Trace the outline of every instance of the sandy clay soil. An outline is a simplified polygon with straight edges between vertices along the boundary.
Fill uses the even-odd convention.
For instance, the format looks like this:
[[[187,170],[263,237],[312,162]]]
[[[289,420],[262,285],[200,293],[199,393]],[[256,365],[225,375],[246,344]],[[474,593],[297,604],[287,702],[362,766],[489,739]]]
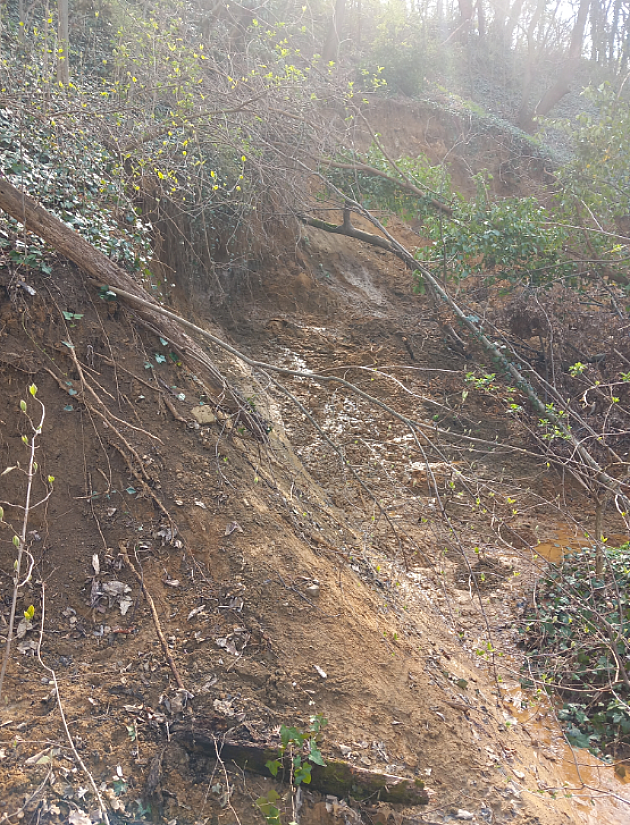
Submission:
[[[34,573],[17,600],[18,619],[33,604],[33,620],[21,623],[5,682],[0,713],[0,822],[99,822],[97,791],[112,822],[264,823],[255,799],[275,788],[283,822],[409,825],[413,823],[630,823],[629,795],[618,773],[565,744],[549,703],[520,687],[518,627],[540,565],[528,548],[554,540],[560,521],[556,496],[561,480],[523,444],[520,452],[501,447],[514,437],[495,400],[473,393],[462,402],[462,378],[475,356],[450,349],[408,274],[390,256],[312,229],[302,242],[216,310],[178,281],[171,305],[257,360],[293,370],[343,378],[361,390],[309,378],[257,372],[217,348],[210,353],[269,427],[269,444],[260,443],[210,397],[190,367],[118,302],[102,302],[74,268],[59,262],[50,278],[0,269],[0,440],[3,467],[16,467],[0,479],[5,522],[0,529],[0,623],[6,636],[15,550],[11,539],[22,523],[27,451],[20,437],[31,434],[20,400],[34,416],[38,407],[26,389],[34,381],[47,415],[38,442],[35,500],[47,495],[46,476],[55,476],[51,496],[29,513],[27,532]],[[313,713],[329,720],[320,741],[324,758],[425,783],[428,805],[384,803],[377,794],[360,805],[351,798],[305,790],[293,800],[288,785],[216,758],[224,741],[278,746],[280,724],[306,729]],[[439,496],[411,474],[425,452],[430,462],[455,461],[458,474],[438,477]],[[407,425],[377,402],[426,424],[426,437],[417,443]],[[573,490],[563,490],[562,507],[590,508]]]

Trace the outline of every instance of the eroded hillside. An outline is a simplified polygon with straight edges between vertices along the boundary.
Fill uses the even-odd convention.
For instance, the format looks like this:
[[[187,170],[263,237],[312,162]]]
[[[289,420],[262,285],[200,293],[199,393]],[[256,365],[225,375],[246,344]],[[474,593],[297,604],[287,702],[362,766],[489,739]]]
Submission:
[[[35,573],[19,597],[18,616],[34,605],[33,621],[22,625],[5,684],[0,756],[3,816],[82,823],[99,816],[95,791],[69,747],[50,669],[54,670],[70,735],[114,821],[263,822],[255,800],[276,787],[284,817],[304,823],[521,822],[622,822],[626,808],[605,791],[626,795],[614,774],[565,744],[548,704],[520,689],[516,626],[540,565],[526,548],[555,537],[561,518],[552,497],[559,478],[523,443],[517,449],[499,405],[479,392],[462,400],[462,376],[474,366],[474,355],[452,348],[406,270],[392,256],[311,228],[216,315],[184,278],[173,287],[174,308],[218,334],[252,359],[302,373],[294,377],[250,368],[216,347],[210,354],[270,427],[267,445],[225,413],[168,343],[141,325],[121,302],[100,300],[74,267],[58,262],[50,278],[4,267],[1,275],[2,445],[5,466],[17,468],[0,479],[7,523],[18,524],[24,496],[22,435],[31,433],[19,405],[34,381],[47,416],[37,445],[41,495],[46,475],[55,476],[51,497],[28,514],[28,546]],[[396,805],[369,798],[363,805],[305,790],[293,811],[288,786],[213,759],[211,742],[279,743],[279,724],[307,729],[313,713],[329,720],[321,742],[323,757],[425,783],[429,805]],[[2,527],[3,613],[8,616],[13,548],[10,528]],[[454,461],[456,473],[437,476],[438,496],[411,465],[426,458],[433,466]],[[425,422],[426,439],[413,434],[404,419]],[[309,378],[308,372],[345,379],[346,385]]]

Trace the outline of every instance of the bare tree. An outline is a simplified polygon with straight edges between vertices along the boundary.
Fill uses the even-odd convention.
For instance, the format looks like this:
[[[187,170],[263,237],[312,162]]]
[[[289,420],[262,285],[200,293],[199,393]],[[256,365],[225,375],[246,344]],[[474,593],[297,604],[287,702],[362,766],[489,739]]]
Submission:
[[[581,59],[585,28],[588,18],[591,0],[580,0],[579,8],[571,34],[570,42],[567,54],[560,67],[555,81],[547,90],[531,114],[523,107],[519,116],[519,126],[527,131],[532,131],[535,119],[547,115],[554,107],[570,90],[570,83],[578,68]]]
[[[65,87],[69,82],[69,21],[68,0],[58,0],[58,33],[57,56],[57,81]]]
[[[340,35],[343,24],[346,8],[346,0],[335,0],[335,4],[329,25],[325,43],[322,52],[323,59],[327,62],[337,60],[340,42]]]

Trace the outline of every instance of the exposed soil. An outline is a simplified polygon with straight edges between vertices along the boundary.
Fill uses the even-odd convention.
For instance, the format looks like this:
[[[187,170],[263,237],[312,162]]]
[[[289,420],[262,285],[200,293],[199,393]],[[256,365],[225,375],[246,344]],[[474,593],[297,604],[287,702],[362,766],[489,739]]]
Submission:
[[[37,498],[46,493],[45,476],[55,476],[52,496],[28,515],[29,550],[35,562],[33,578],[19,596],[18,615],[34,604],[34,619],[14,648],[4,692],[0,732],[0,814],[33,822],[76,822],[99,807],[90,784],[68,746],[51,677],[36,657],[42,619],[41,660],[55,671],[67,723],[75,745],[117,821],[146,820],[185,823],[264,822],[254,800],[274,786],[285,795],[288,787],[191,751],[177,732],[192,725],[245,741],[277,743],[280,723],[305,728],[314,712],[327,718],[322,753],[369,769],[424,780],[431,799],[426,807],[350,803],[304,792],[300,823],[338,823],[561,823],[629,821],[623,785],[613,772],[565,745],[548,703],[520,691],[517,624],[540,565],[529,549],[554,535],[561,508],[591,506],[561,484],[559,478],[523,443],[519,453],[502,446],[515,438],[499,402],[476,392],[462,399],[462,379],[476,356],[451,349],[408,273],[392,257],[312,229],[297,248],[289,250],[217,314],[178,282],[173,292],[175,309],[214,329],[252,358],[284,367],[342,377],[409,418],[427,422],[426,443],[416,444],[404,422],[343,386],[282,377],[293,399],[219,349],[212,356],[272,428],[266,446],[221,412],[192,372],[124,306],[100,301],[72,267],[59,263],[51,277],[0,269],[0,419],[3,466],[21,465],[0,479],[5,518],[18,531],[24,499],[24,434],[31,435],[19,400],[36,410],[26,388],[34,380],[47,414],[39,442]],[[13,530],[0,528],[1,616],[8,620],[14,557]],[[436,488],[413,486],[409,466],[425,457],[431,462],[455,461],[456,475],[436,476]],[[179,690],[127,554],[155,602],[161,628],[186,692]],[[287,823],[292,817],[290,796],[285,801]],[[26,278],[35,296],[18,284]]]

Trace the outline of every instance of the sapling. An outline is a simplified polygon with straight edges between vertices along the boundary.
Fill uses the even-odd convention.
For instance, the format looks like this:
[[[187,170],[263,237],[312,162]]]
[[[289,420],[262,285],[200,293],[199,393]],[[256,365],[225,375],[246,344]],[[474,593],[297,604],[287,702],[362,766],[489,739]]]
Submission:
[[[3,502],[13,508],[23,511],[22,522],[19,532],[15,529],[12,541],[16,549],[16,558],[14,564],[13,591],[8,630],[0,675],[0,702],[2,698],[2,690],[11,650],[17,603],[20,590],[27,584],[31,577],[34,564],[34,560],[27,546],[26,540],[29,518],[32,510],[46,502],[52,493],[54,477],[49,475],[47,479],[48,489],[44,497],[33,504],[32,500],[35,475],[39,469],[35,459],[37,447],[37,439],[41,435],[45,418],[45,406],[37,397],[37,385],[31,384],[28,389],[30,394],[40,409],[39,423],[35,423],[28,411],[28,405],[23,399],[20,403],[20,410],[26,417],[31,431],[31,435],[22,435],[22,441],[28,449],[28,462],[25,470],[19,464],[6,468],[1,475],[4,476],[15,470],[24,474],[26,478],[24,505]],[[34,615],[34,608],[31,604],[25,612],[25,619],[30,622]],[[10,525],[5,519],[4,509],[0,505],[0,523]],[[25,558],[29,561],[25,571],[22,570]]]

